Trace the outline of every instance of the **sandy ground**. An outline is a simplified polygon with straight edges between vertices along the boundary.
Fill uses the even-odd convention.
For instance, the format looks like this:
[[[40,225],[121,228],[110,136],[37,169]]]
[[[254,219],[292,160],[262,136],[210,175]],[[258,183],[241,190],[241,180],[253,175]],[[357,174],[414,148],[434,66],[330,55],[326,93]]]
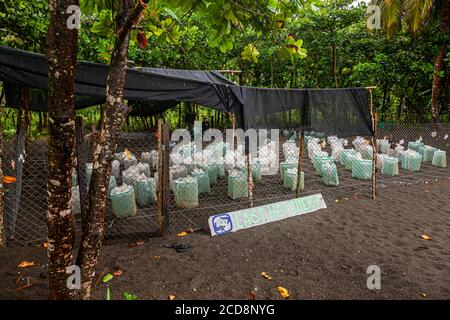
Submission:
[[[162,238],[146,239],[143,245],[130,248],[128,242],[104,246],[98,269],[98,275],[118,269],[122,270],[122,275],[113,279],[110,284],[113,299],[121,299],[124,291],[136,294],[141,299],[167,299],[168,294],[174,294],[179,299],[247,299],[249,290],[256,291],[256,299],[281,299],[276,287],[281,285],[289,290],[291,299],[450,299],[450,179],[426,183],[380,189],[378,199],[356,198],[350,193],[346,199],[327,203],[327,209],[223,236],[211,238],[208,231],[194,233],[182,238],[172,234]],[[0,250],[0,299],[46,299],[46,251],[41,248],[9,248]],[[374,264],[381,268],[381,290],[369,290],[366,285],[368,266]],[[182,243],[192,245],[191,251],[180,253],[163,246],[171,243]],[[23,260],[33,260],[39,265],[26,269],[20,269],[15,266]],[[105,284],[99,281],[95,293],[96,298],[105,299]],[[272,278],[271,282],[261,276],[261,272],[267,272]],[[430,235],[433,239],[428,241],[421,238],[422,234]],[[17,290],[27,284],[27,277],[33,286]]]

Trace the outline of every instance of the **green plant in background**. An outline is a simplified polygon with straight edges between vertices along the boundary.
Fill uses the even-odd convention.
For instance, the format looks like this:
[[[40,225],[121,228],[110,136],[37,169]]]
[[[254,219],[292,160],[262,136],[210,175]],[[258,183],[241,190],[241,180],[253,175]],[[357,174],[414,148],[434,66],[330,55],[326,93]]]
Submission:
[[[258,58],[260,54],[254,44],[247,44],[249,45],[245,46],[243,51],[241,54],[242,59],[245,61],[249,61],[254,63],[258,63]]]

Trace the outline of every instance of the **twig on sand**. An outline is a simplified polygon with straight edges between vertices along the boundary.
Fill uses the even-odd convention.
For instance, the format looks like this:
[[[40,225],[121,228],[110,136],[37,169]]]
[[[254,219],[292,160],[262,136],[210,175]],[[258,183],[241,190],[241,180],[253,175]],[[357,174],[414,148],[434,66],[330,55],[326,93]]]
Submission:
[[[22,277],[22,273],[20,272],[19,271],[18,276],[16,280],[16,284],[18,284]]]
[[[94,288],[95,288],[97,287],[100,280],[101,278],[102,280],[102,278],[106,272],[106,270],[103,270],[102,272],[96,281],[95,284]]]

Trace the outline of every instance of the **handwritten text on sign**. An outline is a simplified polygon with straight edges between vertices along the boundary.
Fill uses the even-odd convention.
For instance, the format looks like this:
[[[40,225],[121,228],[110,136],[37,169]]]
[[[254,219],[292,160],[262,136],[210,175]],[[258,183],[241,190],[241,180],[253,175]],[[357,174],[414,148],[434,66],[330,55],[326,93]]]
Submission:
[[[210,216],[208,220],[212,236],[234,232],[239,230],[257,226],[271,222],[285,219],[294,216],[296,216],[326,208],[325,202],[321,194],[316,194],[314,195],[308,196],[256,207],[227,213]]]

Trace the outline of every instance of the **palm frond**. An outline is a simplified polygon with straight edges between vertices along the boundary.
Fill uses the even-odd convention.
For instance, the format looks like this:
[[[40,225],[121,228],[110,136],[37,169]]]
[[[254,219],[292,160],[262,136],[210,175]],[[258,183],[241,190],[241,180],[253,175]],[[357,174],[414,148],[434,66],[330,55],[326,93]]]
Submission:
[[[403,10],[403,0],[380,0],[379,3],[381,14],[382,23],[384,27],[386,33],[388,37],[391,37],[395,32],[397,30],[401,27],[401,21]]]

